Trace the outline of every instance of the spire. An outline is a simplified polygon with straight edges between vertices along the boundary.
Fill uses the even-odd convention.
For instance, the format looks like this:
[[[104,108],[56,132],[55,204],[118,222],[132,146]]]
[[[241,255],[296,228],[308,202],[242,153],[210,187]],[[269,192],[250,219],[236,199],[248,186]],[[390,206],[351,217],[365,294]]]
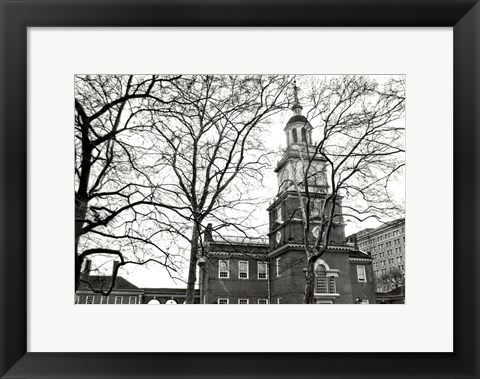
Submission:
[[[300,104],[298,97],[298,90],[299,90],[296,84],[296,80],[294,80],[294,88],[293,86],[294,92],[294,102],[292,108],[291,108],[295,116],[296,115],[300,115],[303,108]]]

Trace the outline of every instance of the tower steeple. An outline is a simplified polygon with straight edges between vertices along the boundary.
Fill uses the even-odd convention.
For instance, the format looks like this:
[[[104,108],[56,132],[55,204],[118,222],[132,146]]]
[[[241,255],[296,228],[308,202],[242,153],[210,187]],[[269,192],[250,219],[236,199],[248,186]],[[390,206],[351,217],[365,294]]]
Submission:
[[[318,155],[314,155],[316,146],[312,143],[312,133],[313,127],[305,116],[301,114],[303,108],[300,103],[298,94],[299,89],[295,80],[293,90],[294,100],[292,107],[293,114],[284,128],[286,139],[286,149],[282,157],[275,170],[278,177],[279,194],[295,189],[294,183],[300,183],[300,187],[303,187],[304,175],[304,171],[308,165],[304,166],[304,162],[312,161],[308,164],[310,189],[323,194],[323,189],[328,187],[325,178],[325,159]]]
[[[294,88],[293,86],[294,92],[294,102],[291,108],[295,116],[296,115],[301,115],[301,112],[303,108],[300,103],[298,97],[298,88],[296,82],[296,80],[294,80]]]
[[[312,127],[308,121],[306,117],[301,114],[303,108],[299,100],[298,95],[299,89],[297,85],[296,80],[294,80],[294,101],[291,109],[293,113],[293,115],[287,123],[284,129],[286,134],[287,144],[287,148],[300,149],[305,149],[306,144],[312,145]]]

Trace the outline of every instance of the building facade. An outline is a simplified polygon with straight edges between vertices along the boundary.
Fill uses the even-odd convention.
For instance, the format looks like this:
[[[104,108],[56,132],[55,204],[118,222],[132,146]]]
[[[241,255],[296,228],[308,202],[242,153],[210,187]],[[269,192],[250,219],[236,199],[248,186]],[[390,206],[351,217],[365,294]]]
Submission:
[[[133,305],[138,304],[183,304],[185,301],[186,289],[180,288],[139,288],[121,276],[117,276],[113,287],[108,295],[105,294],[110,290],[112,280],[111,276],[90,275],[91,260],[85,260],[85,266],[82,270],[81,284],[75,295],[75,304],[85,304],[90,305],[99,304],[104,305],[115,304],[119,305],[124,304],[129,304]],[[195,290],[194,301],[197,305],[200,301],[199,291]]]
[[[306,244],[312,245],[317,237],[322,214],[327,214],[331,210],[325,200],[328,195],[328,186],[326,178],[325,159],[312,155],[315,150],[312,140],[312,127],[306,118],[301,113],[302,108],[296,95],[292,109],[294,114],[287,123],[284,129],[287,147],[283,156],[275,170],[278,180],[278,194],[267,210],[269,214],[269,233],[266,239],[241,239],[212,234],[212,225],[208,225],[203,245],[205,246],[200,262],[200,294],[201,302],[207,304],[300,304],[304,302],[307,263],[305,249]],[[341,197],[335,203],[335,216],[327,251],[315,263],[315,304],[332,304],[375,303],[375,290],[372,258],[346,241],[342,212]],[[311,165],[308,178],[309,197],[312,203],[310,218],[312,234],[305,238],[303,232],[302,203],[307,197],[302,181],[307,160]]]
[[[405,286],[401,283],[405,275],[405,219],[401,218],[374,229],[370,228],[361,231],[348,237],[349,241],[357,244],[360,250],[365,252],[373,258],[373,269],[377,284],[376,288],[377,292],[386,293],[391,291],[398,287]],[[391,284],[385,283],[390,278]],[[381,280],[385,277],[387,280]]]

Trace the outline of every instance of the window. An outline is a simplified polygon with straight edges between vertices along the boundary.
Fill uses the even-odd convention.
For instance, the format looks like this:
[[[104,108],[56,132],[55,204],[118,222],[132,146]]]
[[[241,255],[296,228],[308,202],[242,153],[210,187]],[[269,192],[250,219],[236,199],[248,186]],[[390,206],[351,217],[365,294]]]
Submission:
[[[324,294],[328,293],[327,278],[326,273],[326,269],[324,265],[319,265],[316,269],[315,293],[319,293]]]
[[[86,304],[94,304],[94,296],[87,296],[86,299]]]
[[[101,304],[108,304],[108,297],[106,296],[102,296],[101,299]]]
[[[238,304],[249,304],[249,300],[247,299],[239,299],[238,302]]]
[[[136,303],[137,298],[134,296],[130,296],[129,299],[129,304],[136,304],[137,302]]]
[[[281,257],[278,257],[276,260],[276,273],[277,277],[280,277],[281,276],[280,269],[280,263]]]
[[[282,304],[282,298],[277,298],[277,304]]]
[[[363,266],[357,265],[357,277],[359,282],[365,282],[367,281],[366,276],[365,266]]]
[[[229,278],[229,261],[227,260],[219,260],[219,278]]]
[[[328,293],[336,293],[336,290],[335,277],[331,276],[329,277],[328,278]]]
[[[326,266],[322,265],[318,265],[315,271],[316,278],[315,279],[315,294],[336,294],[336,280],[335,276],[327,276]]]
[[[238,264],[238,278],[241,279],[248,279],[248,261],[239,261]]]
[[[297,143],[297,131],[298,130],[294,129],[292,131],[293,142],[296,143]]]
[[[219,298],[218,300],[218,304],[229,304],[229,299],[227,298]]]
[[[281,221],[282,223],[282,210],[281,205],[276,208],[276,221],[280,223]]]
[[[80,300],[80,297],[79,296],[75,296],[74,304],[79,304]]]
[[[306,132],[305,128],[302,128],[301,130],[302,142],[306,142],[307,140],[306,136]]]
[[[257,262],[258,275],[258,279],[267,279],[268,275],[267,264],[266,262]]]
[[[268,300],[266,299],[258,299],[258,304],[268,304]]]
[[[121,296],[116,296],[115,299],[115,304],[122,304],[123,302],[123,297]]]

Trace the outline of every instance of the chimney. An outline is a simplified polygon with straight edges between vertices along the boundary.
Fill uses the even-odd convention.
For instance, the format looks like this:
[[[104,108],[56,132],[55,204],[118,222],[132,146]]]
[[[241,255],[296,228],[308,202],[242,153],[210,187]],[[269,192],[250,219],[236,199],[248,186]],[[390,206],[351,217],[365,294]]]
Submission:
[[[354,234],[353,237],[354,248],[357,250],[358,250],[358,245],[357,234]]]
[[[205,233],[204,242],[213,242],[213,239],[212,234],[213,228],[212,223],[209,223],[206,228]]]
[[[114,260],[113,262],[112,271],[112,277],[113,275],[113,274],[120,263],[120,262]]]

